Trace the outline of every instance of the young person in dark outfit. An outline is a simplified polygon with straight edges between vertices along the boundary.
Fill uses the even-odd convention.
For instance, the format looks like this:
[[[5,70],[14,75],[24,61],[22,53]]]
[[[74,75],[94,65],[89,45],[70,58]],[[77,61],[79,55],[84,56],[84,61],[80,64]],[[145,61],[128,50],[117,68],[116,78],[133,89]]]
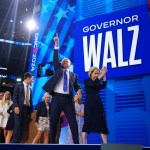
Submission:
[[[7,111],[8,114],[10,114],[6,127],[7,134],[6,137],[5,143],[10,143],[13,133],[14,125],[14,116],[13,105],[13,103]]]
[[[49,93],[45,93],[43,97],[43,101],[38,104],[38,106],[36,116],[36,125],[38,130],[37,134],[34,139],[32,143],[32,144],[37,143],[41,136],[44,131],[44,144],[48,144],[49,138],[48,139],[49,135],[50,126],[49,128],[50,112],[50,95]]]

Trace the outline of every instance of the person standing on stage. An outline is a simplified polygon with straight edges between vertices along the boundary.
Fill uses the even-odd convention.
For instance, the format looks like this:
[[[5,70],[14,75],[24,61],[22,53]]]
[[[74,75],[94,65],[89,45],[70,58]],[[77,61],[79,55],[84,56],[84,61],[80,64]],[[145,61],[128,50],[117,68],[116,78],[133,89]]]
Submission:
[[[9,113],[8,115],[7,111],[12,104],[11,97],[11,93],[8,91],[7,90],[4,94],[3,98],[0,103],[0,128],[4,129],[3,130],[4,135],[5,139],[6,142],[6,137],[8,132],[6,131],[6,127],[9,117]]]
[[[77,123],[76,121],[76,117],[74,105],[72,100],[73,88],[74,86],[74,88],[77,92],[80,95],[82,92],[79,84],[77,75],[69,71],[69,68],[71,63],[69,59],[67,58],[65,58],[60,62],[58,54],[59,56],[58,48],[59,50],[59,41],[58,34],[56,34],[56,36],[54,39],[55,44],[54,51],[54,55],[53,59],[54,69],[55,72],[53,77],[47,81],[47,82],[43,87],[43,89],[47,92],[49,92],[52,96],[50,119],[50,142],[52,143],[56,143],[55,140],[57,125],[61,112],[64,111],[71,129],[74,144],[79,144],[78,129]]]
[[[8,143],[6,144],[10,143],[13,133],[14,125],[14,119],[13,106],[13,102],[7,111],[8,115],[9,113],[10,115],[8,119],[8,121],[6,127],[7,134],[5,139],[5,143]]]
[[[22,139],[26,124],[27,120],[30,115],[31,118],[33,114],[32,97],[32,93],[29,87],[33,80],[33,74],[26,72],[24,75],[24,79],[23,83],[20,83],[16,84],[14,89],[13,96],[14,115],[14,129],[12,141],[11,143],[20,143]]]
[[[76,114],[76,118],[78,126],[79,141],[79,144],[82,144],[82,131],[84,120],[84,104],[82,104],[82,96],[79,96],[77,93],[74,97],[74,101]],[[69,125],[68,127],[67,142],[67,144],[73,144],[72,136],[71,131]]]
[[[37,143],[41,136],[44,131],[44,139],[43,143],[46,144],[48,144],[49,140],[49,135],[50,125],[49,127],[50,123],[49,125],[50,115],[50,94],[46,92],[43,97],[43,101],[38,104],[38,106],[36,116],[36,125],[38,129],[38,130],[37,134],[33,140],[32,144],[33,144]]]
[[[91,67],[88,73],[89,77],[91,77],[85,80],[84,79],[84,83],[86,92],[86,98],[84,110],[84,123],[82,131],[82,136],[83,144],[87,143],[86,142],[87,133],[94,132],[100,133],[103,143],[107,143],[107,135],[109,132],[107,126],[107,124],[104,109],[99,94],[100,90],[106,88],[106,84],[107,84],[106,80],[106,76],[107,68],[105,67],[101,70],[100,70],[96,67]],[[102,84],[99,80],[101,79],[103,78]]]
[[[4,137],[1,126],[0,129],[0,143],[4,143],[5,142]],[[4,92],[0,92],[0,105],[2,100],[2,99],[4,95]],[[0,108],[1,110],[1,105]]]

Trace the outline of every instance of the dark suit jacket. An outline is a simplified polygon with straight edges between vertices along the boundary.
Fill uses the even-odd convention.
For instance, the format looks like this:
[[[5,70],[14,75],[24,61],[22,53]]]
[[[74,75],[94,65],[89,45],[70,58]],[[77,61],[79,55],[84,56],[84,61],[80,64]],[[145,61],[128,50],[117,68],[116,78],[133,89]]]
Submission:
[[[39,117],[47,117],[47,113],[49,113],[50,116],[50,102],[49,105],[49,112],[47,112],[46,105],[44,101],[43,101],[39,103],[38,106],[36,116],[36,122],[38,122]]]
[[[63,69],[60,62],[59,58],[58,54],[59,56],[58,50],[54,50],[53,65],[54,63],[54,72],[55,70],[54,76],[51,77],[46,83],[43,87],[43,89],[47,92],[48,92],[52,95],[53,95],[53,91],[57,83],[61,77],[63,73]],[[70,73],[69,76],[69,93],[72,94],[73,88],[73,86],[76,91],[81,88],[80,87],[78,80],[78,76],[75,73],[69,72]]]
[[[23,83],[19,83],[17,84],[16,84],[14,89],[13,96],[13,106],[15,107],[19,107],[20,111],[21,110],[24,104],[25,96],[24,84]],[[30,89],[30,112],[31,114],[33,110],[32,101],[32,92]]]

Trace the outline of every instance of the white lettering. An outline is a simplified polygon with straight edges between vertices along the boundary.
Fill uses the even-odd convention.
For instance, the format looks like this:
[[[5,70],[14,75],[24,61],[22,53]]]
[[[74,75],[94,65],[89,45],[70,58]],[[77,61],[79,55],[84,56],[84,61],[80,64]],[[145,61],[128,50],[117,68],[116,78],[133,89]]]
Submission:
[[[98,29],[101,29],[103,24],[102,23],[99,25],[100,24],[96,24]]]
[[[99,30],[103,28],[110,28],[108,27],[112,28],[110,27],[115,26],[126,24],[128,24],[132,22],[138,21],[138,15],[131,15],[133,16],[129,16],[122,18],[118,18],[115,20],[113,20],[102,22],[98,24],[94,24],[87,26],[83,27],[83,32],[86,33],[90,31],[94,31],[98,29]]]
[[[89,31],[89,27],[87,26],[86,25],[83,29],[83,33],[84,31],[85,33]]]
[[[121,20],[117,19],[116,20],[116,25],[123,24],[123,19],[121,17]]]
[[[91,25],[90,27],[90,31],[92,31],[96,30],[96,25]]]
[[[117,64],[116,66],[115,52],[114,49],[114,45],[113,40],[112,31],[108,31],[107,33],[106,31],[105,41],[104,50],[103,65],[103,66],[107,66],[107,63],[111,63],[112,67],[112,68],[116,68]],[[110,52],[110,58],[108,58],[108,52]]]
[[[135,65],[143,63],[142,62],[142,60],[140,59],[135,60],[136,50],[138,38],[139,30],[139,25],[134,26],[128,27],[128,31],[133,31],[133,35],[131,47],[131,51],[129,61],[130,66],[131,65]]]
[[[109,26],[108,22],[104,22],[103,25],[104,28],[108,28]]]
[[[99,68],[100,59],[101,51],[101,45],[102,37],[102,33],[99,33],[98,36],[98,40],[97,47],[96,49],[95,39],[95,35],[91,35],[90,38],[89,49],[88,51],[88,47],[87,36],[84,36],[83,39],[83,43],[84,57],[85,71],[89,71],[89,70],[91,66],[91,60],[93,60],[93,66],[97,66]]]
[[[128,66],[128,61],[123,61],[123,46],[122,33],[122,29],[118,29],[117,32],[117,36],[118,50],[118,67]]]
[[[124,23],[130,23],[131,21],[131,17],[125,17],[124,19]]]
[[[99,33],[97,38],[96,40],[95,34],[90,35],[90,37],[88,40],[88,36],[83,36],[83,44],[84,62],[85,72],[89,71],[89,70],[91,66],[95,66],[99,68],[101,61],[102,63],[102,67],[105,66],[107,67],[109,62],[112,68],[129,66],[130,65],[137,65],[142,64],[142,60],[141,59],[137,59],[136,56],[137,50],[136,52],[139,30],[139,25],[135,25],[135,26],[128,27],[127,30],[128,32],[132,31],[133,32],[132,41],[127,43],[131,43],[131,47],[129,56],[128,59],[130,60],[124,60],[124,56],[123,35],[123,31],[125,31],[121,29],[117,29],[117,37],[116,41],[117,41],[115,44],[114,42],[113,35],[112,31],[107,31],[105,34],[105,39],[101,36],[105,33]],[[104,51],[102,48],[102,40],[104,40]],[[32,61],[32,63],[36,62],[36,55],[34,60],[34,57]],[[115,51],[114,43],[115,45],[116,45],[117,50]],[[103,56],[101,56],[102,50],[103,52]],[[137,19],[137,16],[133,17]],[[116,56],[118,56],[117,60],[116,57]],[[115,53],[116,51],[116,55]],[[101,60],[102,58],[102,62]]]
[[[32,54],[32,58],[31,63],[32,61],[31,66],[31,71],[34,71],[35,70],[36,62],[36,58],[37,60],[36,55],[36,51],[38,50],[36,50],[38,46],[38,39],[39,33],[36,33],[35,35],[33,49],[33,53],[35,49],[35,53]]]
[[[138,15],[133,15],[132,18],[132,22],[136,21],[134,20],[138,21]]]
[[[115,20],[111,20],[109,23],[110,27],[113,26],[115,26]]]

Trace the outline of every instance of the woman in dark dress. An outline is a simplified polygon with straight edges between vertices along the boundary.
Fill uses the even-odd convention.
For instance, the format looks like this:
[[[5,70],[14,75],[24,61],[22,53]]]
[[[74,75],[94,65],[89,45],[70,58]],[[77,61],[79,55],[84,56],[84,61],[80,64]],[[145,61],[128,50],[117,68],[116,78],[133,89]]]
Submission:
[[[11,105],[7,111],[8,114],[10,114],[6,127],[7,135],[6,136],[5,143],[10,143],[13,133],[14,125],[14,115],[13,108],[13,104],[11,104]]]
[[[107,68],[105,67],[101,70],[100,70],[96,67],[91,67],[88,74],[90,77],[90,78],[85,80],[84,82],[86,93],[86,98],[84,110],[84,123],[82,131],[82,143],[84,144],[86,143],[87,133],[94,132],[100,133],[103,143],[107,143],[107,135],[109,132],[107,126],[105,114],[103,106],[99,95],[100,89],[102,89],[106,88],[106,76]],[[103,79],[103,81],[101,84],[100,79],[104,78]]]

